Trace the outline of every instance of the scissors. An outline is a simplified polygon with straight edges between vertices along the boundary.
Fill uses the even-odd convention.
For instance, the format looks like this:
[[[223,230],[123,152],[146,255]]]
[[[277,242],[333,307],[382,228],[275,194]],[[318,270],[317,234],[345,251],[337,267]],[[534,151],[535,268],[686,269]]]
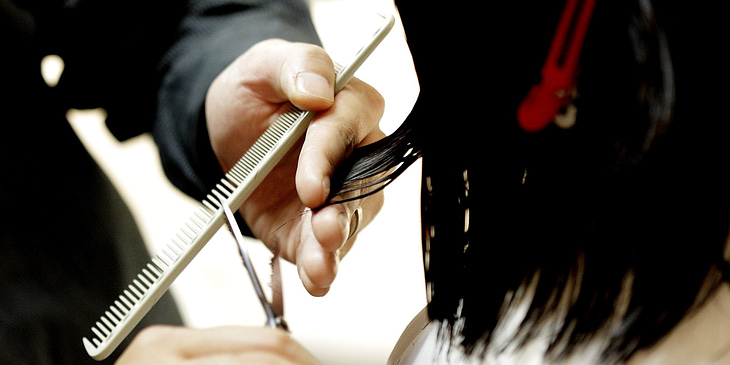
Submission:
[[[266,326],[273,328],[279,328],[288,332],[288,326],[283,317],[283,305],[277,311],[267,299],[263,291],[262,287],[249,256],[244,240],[239,227],[231,210],[227,203],[221,199],[221,204],[227,219],[227,223],[234,237],[237,244],[239,253],[252,282],[254,288],[266,315]],[[274,269],[276,272],[278,256],[275,254],[274,261]]]

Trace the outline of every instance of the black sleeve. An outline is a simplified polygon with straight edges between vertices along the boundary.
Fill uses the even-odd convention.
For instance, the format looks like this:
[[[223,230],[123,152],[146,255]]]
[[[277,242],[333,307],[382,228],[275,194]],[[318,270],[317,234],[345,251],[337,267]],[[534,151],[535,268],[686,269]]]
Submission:
[[[158,100],[155,122],[152,132],[159,149],[163,167],[170,181],[185,193],[201,201],[209,191],[224,176],[211,148],[205,121],[204,102],[208,88],[216,76],[234,60],[254,44],[265,39],[278,38],[302,42],[319,43],[306,3],[301,0],[214,0],[194,2],[183,19],[174,43],[162,59],[160,69],[162,76],[157,96]]]

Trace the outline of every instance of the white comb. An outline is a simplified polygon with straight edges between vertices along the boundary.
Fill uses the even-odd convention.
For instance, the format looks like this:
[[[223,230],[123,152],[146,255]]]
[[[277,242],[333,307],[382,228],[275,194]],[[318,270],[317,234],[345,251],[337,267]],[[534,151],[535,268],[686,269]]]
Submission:
[[[224,225],[226,220],[220,202],[224,202],[235,212],[304,133],[315,113],[301,110],[291,105],[288,110],[273,123],[241,158],[202,202],[201,206],[173,239],[171,243],[151,260],[137,277],[91,328],[94,336],[90,339],[83,337],[83,343],[88,354],[96,360],[103,360],[111,354],[167,290],[177,277],[218,230]],[[360,66],[387,34],[395,23],[392,15],[381,15],[385,21],[363,48],[359,50],[350,64],[338,70],[335,85],[335,93],[339,92],[349,81]]]

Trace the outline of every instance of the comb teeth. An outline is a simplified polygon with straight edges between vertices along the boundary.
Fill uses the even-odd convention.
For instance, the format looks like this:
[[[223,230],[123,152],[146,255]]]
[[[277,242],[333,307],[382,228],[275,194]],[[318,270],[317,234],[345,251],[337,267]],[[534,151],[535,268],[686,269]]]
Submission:
[[[274,124],[265,131],[262,135],[250,148],[246,153],[252,158],[241,158],[230,170],[220,182],[231,187],[233,183],[236,187],[244,181],[257,166],[267,153],[272,150],[285,133],[288,132],[297,121],[305,112],[291,105],[290,105],[286,112],[279,117],[278,122]],[[221,185],[216,186],[220,189]],[[213,198],[212,201],[217,202]]]
[[[89,355],[98,360],[104,359],[112,352],[164,293],[181,271],[192,259],[202,247],[223,224],[220,201],[228,201],[232,209],[237,209],[276,163],[266,163],[268,159],[273,159],[286,153],[305,129],[313,114],[291,106],[259,138],[207,196],[200,207],[178,231],[169,243],[158,252],[151,260],[123,291],[118,298],[91,328],[93,335],[90,340],[83,337],[83,342]],[[252,174],[256,178],[252,181],[248,180]]]
[[[123,321],[132,309],[159,278],[160,274],[152,274],[155,272],[159,272],[157,268],[149,263],[148,267],[142,270],[142,274],[138,274],[138,279],[134,280],[117,300],[109,308],[91,330],[97,337],[93,339],[94,344],[98,346],[113,332],[117,325]]]

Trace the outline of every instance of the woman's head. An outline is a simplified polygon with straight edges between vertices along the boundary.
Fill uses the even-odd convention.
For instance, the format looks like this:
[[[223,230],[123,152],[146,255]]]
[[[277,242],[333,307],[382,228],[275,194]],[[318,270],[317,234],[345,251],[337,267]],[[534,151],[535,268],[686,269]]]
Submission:
[[[532,85],[536,84],[564,3],[540,1],[490,5],[489,13],[474,14],[464,7],[443,8],[398,2],[422,91],[411,115],[394,137],[379,144],[381,156],[423,156],[422,206],[424,258],[430,300],[429,315],[447,324],[442,333],[449,342],[455,339],[468,351],[480,356],[537,339],[546,343],[548,357],[559,358],[598,342],[604,360],[624,359],[656,342],[706,299],[721,282],[729,221],[727,123],[718,121],[716,95],[706,95],[711,82],[705,76],[714,74],[693,38],[688,39],[692,15],[669,4],[653,4],[647,0],[627,2],[598,2],[593,13],[580,60],[574,105],[577,110],[575,124],[567,130],[552,124],[537,132],[522,131],[516,120],[517,109]]]

